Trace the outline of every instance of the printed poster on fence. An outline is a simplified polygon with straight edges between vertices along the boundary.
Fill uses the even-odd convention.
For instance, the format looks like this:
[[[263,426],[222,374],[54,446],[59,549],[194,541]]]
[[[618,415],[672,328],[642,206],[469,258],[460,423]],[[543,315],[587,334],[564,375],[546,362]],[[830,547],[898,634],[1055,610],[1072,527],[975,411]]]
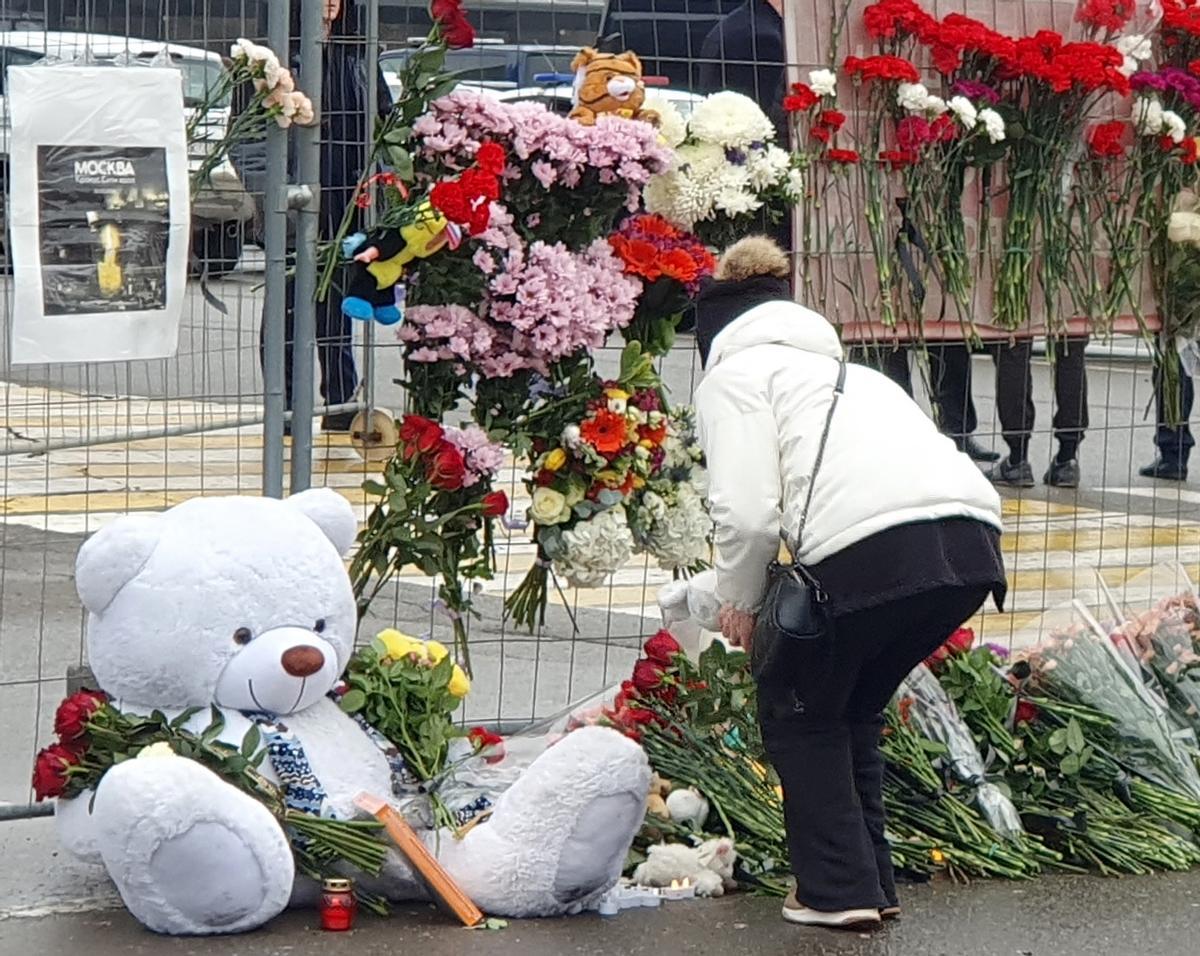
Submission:
[[[15,288],[10,353],[16,364],[104,361],[161,358],[175,354],[187,279],[190,205],[184,107],[179,71],[154,67],[90,67],[65,65],[21,67],[8,70],[8,100],[11,119],[11,192],[9,220]]]

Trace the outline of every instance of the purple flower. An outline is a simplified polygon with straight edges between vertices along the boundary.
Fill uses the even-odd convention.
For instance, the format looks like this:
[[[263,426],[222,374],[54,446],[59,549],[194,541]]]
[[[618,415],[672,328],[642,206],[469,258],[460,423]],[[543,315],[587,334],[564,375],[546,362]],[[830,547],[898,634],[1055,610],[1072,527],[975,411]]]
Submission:
[[[1131,86],[1134,90],[1152,89],[1163,93],[1168,88],[1167,81],[1162,75],[1143,71],[1133,74],[1130,80]]]
[[[999,103],[1001,98],[999,93],[994,88],[983,82],[969,79],[962,79],[955,82],[951,89],[952,93],[959,94],[975,101],[985,101],[992,105]]]
[[[1001,661],[1006,660],[1009,656],[1009,650],[1003,646],[992,642],[984,643],[984,647],[985,647],[998,657]]]

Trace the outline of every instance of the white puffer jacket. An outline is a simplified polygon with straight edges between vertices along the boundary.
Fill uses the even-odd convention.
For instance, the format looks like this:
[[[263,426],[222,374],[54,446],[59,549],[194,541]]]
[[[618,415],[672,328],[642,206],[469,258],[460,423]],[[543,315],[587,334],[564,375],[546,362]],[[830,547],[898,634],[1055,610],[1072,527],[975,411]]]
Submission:
[[[999,495],[983,474],[894,382],[869,368],[849,364],[843,393],[835,411],[802,542],[794,541],[843,351],[833,326],[821,316],[792,302],[777,301],[754,306],[723,329],[713,341],[706,375],[696,394],[700,438],[707,457],[710,505],[716,528],[717,595],[722,602],[755,612],[763,602],[768,564],[778,556],[781,534],[802,563],[810,566],[875,533],[909,522],[967,516],[1001,528]]]

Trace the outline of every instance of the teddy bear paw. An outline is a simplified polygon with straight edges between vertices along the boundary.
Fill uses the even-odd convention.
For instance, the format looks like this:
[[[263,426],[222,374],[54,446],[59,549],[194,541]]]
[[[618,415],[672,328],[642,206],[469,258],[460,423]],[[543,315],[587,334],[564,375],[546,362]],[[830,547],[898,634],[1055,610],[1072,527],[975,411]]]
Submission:
[[[267,807],[225,782],[198,763],[178,756],[125,761],[108,771],[99,786],[92,809],[99,849],[108,873],[130,912],[144,925],[157,932],[178,935],[236,933],[259,927],[287,907],[293,887],[294,862],[288,839]]]

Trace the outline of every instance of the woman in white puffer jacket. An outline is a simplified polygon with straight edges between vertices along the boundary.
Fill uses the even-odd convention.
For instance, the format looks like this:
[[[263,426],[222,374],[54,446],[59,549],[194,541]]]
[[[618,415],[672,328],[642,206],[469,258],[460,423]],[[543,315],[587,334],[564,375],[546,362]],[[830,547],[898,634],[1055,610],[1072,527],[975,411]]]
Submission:
[[[707,457],[710,503],[716,530],[716,575],[723,633],[730,641],[753,651],[764,743],[785,791],[785,819],[796,889],[783,908],[785,919],[805,924],[863,927],[899,913],[882,807],[883,762],[878,749],[883,710],[905,675],[983,605],[989,594],[1002,603],[1007,583],[1000,553],[1000,500],[991,484],[895,383],[871,369],[844,363],[842,345],[829,321],[790,300],[788,257],[770,240],[753,236],[729,248],[697,304],[697,339],[706,373],[696,398],[701,440]],[[768,567],[779,555],[781,538],[826,594],[832,633],[819,640],[790,639],[754,625],[768,586]],[[801,540],[796,539],[827,418],[830,425]],[[828,416],[843,366],[842,390],[832,417]],[[753,633],[772,648],[749,648]]]

